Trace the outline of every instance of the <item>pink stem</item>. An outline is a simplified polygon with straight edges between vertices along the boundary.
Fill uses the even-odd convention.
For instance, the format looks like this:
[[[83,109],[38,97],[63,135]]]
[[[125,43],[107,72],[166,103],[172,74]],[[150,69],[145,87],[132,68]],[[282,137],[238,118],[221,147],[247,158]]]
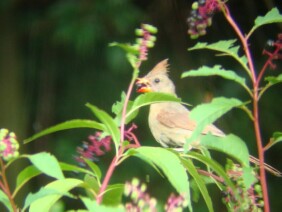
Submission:
[[[254,126],[256,139],[257,143],[259,160],[260,164],[260,180],[262,188],[264,204],[264,210],[265,212],[269,212],[270,211],[269,202],[268,191],[266,177],[264,166],[264,153],[261,135],[260,131],[259,116],[259,110],[258,103],[259,97],[258,93],[259,89],[259,80],[257,79],[255,70],[250,50],[248,46],[248,39],[244,37],[238,26],[235,22],[231,16],[229,11],[225,4],[223,6],[224,15],[229,23],[233,28],[238,36],[243,46],[243,49],[247,58],[253,84],[253,106]]]

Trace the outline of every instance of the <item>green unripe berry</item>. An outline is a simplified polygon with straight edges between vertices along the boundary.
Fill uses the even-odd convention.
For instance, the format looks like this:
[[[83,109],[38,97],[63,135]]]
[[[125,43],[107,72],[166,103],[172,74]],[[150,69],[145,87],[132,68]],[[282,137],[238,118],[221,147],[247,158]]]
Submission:
[[[133,178],[131,184],[135,187],[137,187],[139,184],[140,183],[139,179],[135,178]]]
[[[144,34],[144,30],[142,29],[137,28],[139,29],[135,29],[135,34],[138,36],[143,36]]]
[[[199,6],[198,3],[199,2],[194,2],[192,5],[192,10],[197,10]]]
[[[155,45],[154,42],[148,40],[147,42],[146,40],[146,46],[149,48],[155,47],[153,46]]]
[[[144,24],[142,25],[143,29],[144,29],[153,34],[156,34],[158,31],[158,29],[152,25],[146,24]]]

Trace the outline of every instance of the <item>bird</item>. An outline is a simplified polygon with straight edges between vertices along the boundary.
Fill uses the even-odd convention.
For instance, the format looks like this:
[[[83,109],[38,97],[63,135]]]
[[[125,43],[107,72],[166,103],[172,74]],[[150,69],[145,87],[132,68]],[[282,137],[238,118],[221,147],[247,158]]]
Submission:
[[[162,102],[160,103],[154,103],[150,105],[148,122],[150,130],[152,134],[155,139],[161,146],[165,147],[182,148],[186,142],[191,136],[193,132],[197,126],[196,122],[189,117],[191,111],[179,102]],[[140,93],[157,92],[166,93],[177,97],[175,86],[173,82],[169,77],[168,72],[168,58],[158,63],[148,74],[141,78],[137,78],[136,82],[137,92]],[[202,135],[211,134],[218,137],[222,137],[226,136],[224,132],[212,124],[205,127],[201,133]],[[267,164],[264,165],[266,170],[272,170],[273,174],[278,176],[282,176],[282,173]],[[256,164],[259,163],[258,159],[250,155],[250,161]],[[195,141],[191,143],[189,150],[190,149],[195,146],[199,145],[199,141]]]
[[[160,143],[164,147],[183,147],[186,141],[192,134],[196,127],[196,122],[189,117],[190,110],[180,103],[176,102],[163,102],[161,103],[155,103],[150,105],[149,116],[149,127],[156,141]],[[168,75],[168,59],[165,59],[157,64],[146,76],[142,78],[138,78],[136,84],[138,93],[157,92],[166,93],[177,97],[175,90],[175,85],[171,80]],[[206,134],[210,133],[215,136],[222,137],[226,135],[219,129],[213,125],[208,125],[202,132],[202,134]]]

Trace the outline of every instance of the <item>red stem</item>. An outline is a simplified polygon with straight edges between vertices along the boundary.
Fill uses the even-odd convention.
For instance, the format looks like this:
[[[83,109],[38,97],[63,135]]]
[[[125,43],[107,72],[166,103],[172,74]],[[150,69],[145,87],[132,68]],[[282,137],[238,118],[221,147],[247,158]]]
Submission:
[[[3,190],[6,194],[10,202],[14,212],[18,211],[17,210],[17,208],[11,193],[8,182],[6,176],[6,170],[5,165],[2,159],[3,158],[0,158],[0,162],[2,174],[3,185],[1,181],[1,187],[4,186]]]
[[[124,148],[122,144],[124,140],[125,125],[126,117],[126,112],[130,96],[132,92],[135,81],[135,76],[133,76],[133,77],[128,88],[126,96],[124,103],[120,125],[120,145],[119,150],[117,154],[113,159],[108,169],[105,177],[102,184],[98,195],[96,200],[98,204],[102,204],[100,203],[102,202],[104,193],[107,187],[111,177],[117,165],[120,158],[125,150],[125,149],[130,148],[128,147],[132,145],[128,145],[127,148]],[[141,64],[141,61],[140,61],[136,64],[136,68],[139,68]],[[134,140],[137,141],[137,145],[139,144],[138,140]]]
[[[235,31],[239,38],[243,46],[244,51],[248,61],[249,68],[251,72],[251,77],[253,84],[253,112],[254,122],[253,120],[258,152],[260,167],[260,180],[262,188],[263,197],[264,203],[264,210],[265,212],[269,212],[270,211],[269,202],[268,191],[266,177],[264,166],[264,153],[261,135],[260,131],[259,116],[259,110],[258,103],[259,97],[258,93],[259,89],[259,82],[260,78],[258,79],[257,79],[255,70],[250,50],[248,46],[248,38],[243,35],[238,26],[231,16],[229,11],[225,4],[224,3],[223,8],[224,14],[227,20],[232,27]]]
[[[111,177],[115,169],[117,160],[117,156],[115,156],[112,161],[108,169],[105,177],[102,184],[98,195],[97,196],[96,200],[98,204],[102,204],[100,203],[102,202],[104,193],[107,187]]]

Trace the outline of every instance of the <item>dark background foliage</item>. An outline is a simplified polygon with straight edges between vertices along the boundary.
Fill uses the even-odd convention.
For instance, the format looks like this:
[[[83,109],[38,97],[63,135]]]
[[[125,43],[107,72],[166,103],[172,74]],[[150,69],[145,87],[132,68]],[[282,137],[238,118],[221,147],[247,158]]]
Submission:
[[[124,53],[119,49],[107,47],[110,42],[134,42],[134,30],[142,23],[154,24],[159,30],[156,46],[149,52],[149,60],[141,66],[142,75],[148,72],[153,65],[162,59],[169,58],[170,64],[171,76],[177,85],[177,92],[184,101],[194,105],[210,100],[214,96],[238,97],[246,101],[248,97],[241,88],[231,82],[216,78],[201,78],[180,79],[180,73],[204,65],[222,64],[226,69],[232,69],[244,76],[243,72],[232,59],[213,56],[213,52],[203,51],[187,52],[187,48],[193,46],[198,40],[190,40],[187,31],[187,19],[193,0],[119,0],[113,1],[95,0],[46,0],[42,1],[30,0],[1,0],[0,5],[0,105],[0,128],[4,127],[16,132],[20,141],[41,130],[57,123],[76,118],[94,118],[84,105],[87,101],[109,112],[112,104],[120,98],[121,91],[126,90],[131,76],[131,69],[125,58]],[[43,151],[49,151],[57,156],[59,160],[74,163],[73,157],[76,153],[76,148],[93,130],[71,130],[44,137],[35,142],[21,147],[21,152],[32,153]],[[138,159],[130,159],[117,169],[111,182],[124,182],[135,176],[148,183],[151,196],[159,197],[162,202],[168,197],[171,188],[167,181],[162,178],[153,170]],[[274,6],[281,10],[281,0],[230,0],[228,4],[232,13],[243,31],[247,32],[251,27],[256,16],[263,15]],[[281,99],[281,86],[278,85],[265,95],[261,102],[261,119],[262,133],[265,143],[274,131],[281,131],[282,122]],[[231,132],[238,135],[245,140],[252,154],[256,156],[256,148],[252,124],[241,111],[232,111],[216,124],[226,132]],[[251,40],[251,47],[258,71],[267,58],[261,54],[267,40],[274,39],[281,30],[280,25],[269,25],[257,31]],[[208,34],[199,40],[203,42],[214,42],[220,39],[230,39],[236,37],[221,15],[214,16],[212,27],[208,28]],[[146,118],[148,110],[144,108],[135,121],[138,126],[136,133],[142,145],[158,146],[149,131]],[[282,205],[279,194],[282,190],[281,179],[268,175],[268,180],[272,211],[279,211]],[[281,144],[266,152],[266,161],[282,171],[281,154],[282,149]],[[213,191],[213,200],[219,211],[221,206],[219,192]],[[40,179],[25,190],[36,190],[38,185],[43,185],[48,179]],[[98,163],[105,171],[111,157],[104,157]],[[278,69],[267,73],[276,75],[281,72],[281,63],[277,62]],[[206,211],[204,204],[197,204],[196,211]],[[11,176],[15,176],[21,164],[11,172]],[[22,202],[23,195],[18,201]]]

